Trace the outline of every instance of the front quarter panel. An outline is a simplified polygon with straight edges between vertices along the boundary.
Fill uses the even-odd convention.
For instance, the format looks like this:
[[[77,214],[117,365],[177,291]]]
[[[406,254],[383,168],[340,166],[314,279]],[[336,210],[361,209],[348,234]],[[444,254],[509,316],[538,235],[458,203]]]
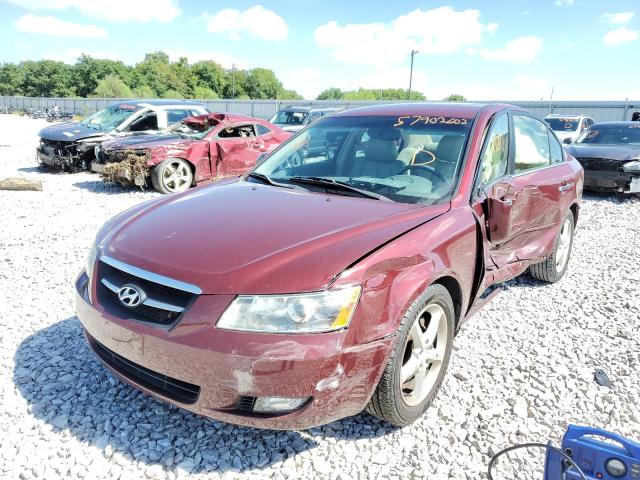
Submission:
[[[460,303],[463,314],[467,310],[473,285],[477,254],[477,225],[470,206],[453,209],[405,234],[382,247],[350,269],[344,272],[333,285],[360,283],[364,288],[358,309],[361,313],[350,327],[350,342],[362,344],[393,334],[397,329],[405,312],[416,298],[429,286],[444,277],[453,277],[460,287],[461,294]]]

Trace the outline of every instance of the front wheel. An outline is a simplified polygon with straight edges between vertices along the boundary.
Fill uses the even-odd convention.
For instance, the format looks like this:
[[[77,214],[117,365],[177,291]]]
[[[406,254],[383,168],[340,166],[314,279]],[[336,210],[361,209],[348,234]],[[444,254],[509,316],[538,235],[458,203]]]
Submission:
[[[188,162],[182,159],[175,158],[171,158],[163,161],[154,168],[151,174],[152,183],[154,188],[158,191],[165,194],[183,192],[190,188],[193,182],[193,173]]]
[[[529,270],[531,276],[536,279],[550,283],[554,283],[560,280],[563,276],[567,268],[572,248],[574,228],[574,220],[573,213],[570,211],[565,218],[555,242],[552,254],[544,261],[531,266]]]
[[[429,287],[412,305],[405,314],[397,333],[397,340],[381,378],[365,411],[383,420],[400,427],[411,424],[422,415],[432,402],[442,381],[448,365],[451,354],[455,323],[453,302],[446,288],[438,284]]]

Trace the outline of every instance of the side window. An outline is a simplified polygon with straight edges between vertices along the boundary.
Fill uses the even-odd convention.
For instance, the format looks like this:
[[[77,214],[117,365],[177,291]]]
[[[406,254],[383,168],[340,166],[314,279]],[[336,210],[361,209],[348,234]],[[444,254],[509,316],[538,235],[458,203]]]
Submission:
[[[308,123],[312,123],[317,120],[323,116],[323,112],[319,111],[316,111],[311,113]]]
[[[252,137],[256,137],[253,125],[239,125],[239,126],[224,128],[218,133],[218,138],[233,138]]]
[[[155,112],[149,112],[134,121],[129,127],[129,131],[135,132],[137,131],[158,130],[157,116]]]
[[[549,143],[549,138],[546,125],[534,118],[520,115],[514,115],[513,117],[515,140],[515,162],[514,169],[515,173],[546,166],[550,164]]]
[[[168,125],[178,122],[187,117],[190,116],[190,111],[183,109],[173,109],[171,110],[167,110],[167,121]]]
[[[480,161],[479,182],[481,188],[495,179],[505,175],[507,170],[509,150],[509,123],[507,114],[502,114],[492,122],[489,134],[485,142],[485,147]]]
[[[271,130],[263,125],[259,124],[256,124],[257,135],[260,136],[265,135],[271,133]]]
[[[563,153],[561,145],[553,133],[549,129],[548,134],[550,146],[550,159],[552,164],[559,163],[563,161]]]

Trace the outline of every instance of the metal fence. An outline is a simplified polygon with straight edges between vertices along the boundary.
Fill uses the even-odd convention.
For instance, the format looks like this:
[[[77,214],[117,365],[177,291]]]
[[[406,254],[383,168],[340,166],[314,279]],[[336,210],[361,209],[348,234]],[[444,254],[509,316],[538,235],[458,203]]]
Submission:
[[[633,114],[640,111],[640,100],[634,101],[503,101],[499,103],[507,103],[521,107],[541,116],[553,113],[569,115],[574,114],[583,114],[591,116],[596,121],[611,121],[630,120]],[[212,100],[197,100],[206,105],[211,112],[233,112],[268,119],[281,108],[290,105],[321,106],[341,106],[346,108],[385,103],[398,103],[389,101],[330,101],[304,100],[300,101],[290,100],[232,100],[228,99]],[[59,106],[61,110],[71,112],[80,115],[87,115],[106,107],[110,104],[131,99],[99,98],[75,98],[19,97],[0,96],[0,105],[10,106],[16,109],[32,108],[42,110],[48,107]]]

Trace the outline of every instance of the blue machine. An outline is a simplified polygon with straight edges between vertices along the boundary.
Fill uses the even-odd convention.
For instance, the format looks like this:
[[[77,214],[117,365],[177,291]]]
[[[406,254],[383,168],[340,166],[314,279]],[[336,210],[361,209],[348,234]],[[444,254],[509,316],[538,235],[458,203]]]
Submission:
[[[492,469],[499,457],[511,451],[522,448],[537,447],[546,448],[544,480],[640,480],[640,443],[634,442],[614,433],[597,428],[569,425],[563,438],[561,448],[554,447],[550,443],[546,445],[533,443],[514,446],[500,452],[490,460],[488,479],[493,480]],[[601,440],[606,438],[609,442]]]

